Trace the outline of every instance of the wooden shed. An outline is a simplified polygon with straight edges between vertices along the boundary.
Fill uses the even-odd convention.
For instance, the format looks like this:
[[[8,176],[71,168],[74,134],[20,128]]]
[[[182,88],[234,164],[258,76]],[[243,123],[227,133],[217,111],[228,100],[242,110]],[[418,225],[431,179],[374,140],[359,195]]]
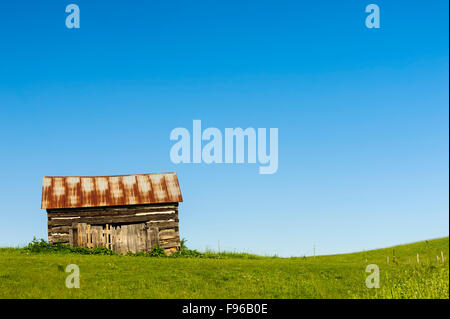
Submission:
[[[67,243],[73,246],[92,247],[106,247],[120,253],[150,251],[156,244],[163,248],[168,254],[180,248],[178,207],[182,197],[176,173],[162,173],[160,174],[122,175],[114,176],[87,176],[43,177],[43,183],[41,208],[47,210],[48,220],[48,239],[50,243],[60,242]]]

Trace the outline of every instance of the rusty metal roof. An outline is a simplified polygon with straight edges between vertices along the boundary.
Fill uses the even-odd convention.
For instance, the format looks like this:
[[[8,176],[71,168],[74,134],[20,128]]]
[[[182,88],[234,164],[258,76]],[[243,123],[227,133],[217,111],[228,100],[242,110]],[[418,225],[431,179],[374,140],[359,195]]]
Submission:
[[[182,202],[182,197],[176,173],[162,173],[158,174],[121,175],[111,176],[77,176],[43,177],[43,183],[41,209],[50,209],[111,206]]]

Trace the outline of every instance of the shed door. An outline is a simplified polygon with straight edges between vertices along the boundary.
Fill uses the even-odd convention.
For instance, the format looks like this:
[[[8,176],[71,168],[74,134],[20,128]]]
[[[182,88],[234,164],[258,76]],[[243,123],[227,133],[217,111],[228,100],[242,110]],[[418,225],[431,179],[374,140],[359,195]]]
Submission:
[[[82,223],[73,224],[70,237],[72,246],[78,246],[91,248],[98,247],[105,247],[113,250],[119,253],[124,254],[128,252],[134,253],[139,252],[151,251],[152,248],[159,243],[159,229],[156,227],[149,227],[147,223],[119,224],[93,225]]]

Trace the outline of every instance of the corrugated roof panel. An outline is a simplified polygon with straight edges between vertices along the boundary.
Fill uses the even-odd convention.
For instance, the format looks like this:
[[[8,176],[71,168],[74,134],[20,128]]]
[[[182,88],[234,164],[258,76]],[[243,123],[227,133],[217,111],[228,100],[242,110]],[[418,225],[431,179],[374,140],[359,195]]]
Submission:
[[[43,178],[42,198],[41,209],[48,209],[112,206],[148,204],[178,202],[182,202],[182,197],[176,173],[163,173],[161,174],[121,175],[115,176],[104,176],[90,177],[86,176],[46,177]]]
[[[167,187],[167,191],[169,198],[170,201],[176,201],[176,199],[181,197],[181,194],[177,178],[176,179],[176,175],[166,175],[165,178],[166,185]]]
[[[108,178],[104,177],[95,177],[95,181],[97,192],[98,207],[99,206],[105,206],[109,203],[111,202],[111,197],[109,191],[109,187]]]
[[[137,182],[137,186],[139,194],[140,200],[146,202],[153,202],[152,191],[151,183],[149,177],[146,175],[137,175],[136,178]]]
[[[167,190],[165,186],[164,175],[162,174],[153,174],[155,175],[150,176],[151,184],[152,184],[153,192],[155,199],[155,201],[160,202],[169,202],[169,198],[167,194]]]

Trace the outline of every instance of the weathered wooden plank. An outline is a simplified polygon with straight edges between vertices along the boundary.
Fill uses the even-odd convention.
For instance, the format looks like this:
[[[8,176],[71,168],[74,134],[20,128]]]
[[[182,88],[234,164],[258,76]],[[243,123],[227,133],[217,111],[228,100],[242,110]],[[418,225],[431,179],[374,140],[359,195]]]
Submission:
[[[170,241],[164,242],[162,242],[158,245],[162,248],[173,248],[171,247],[176,248],[180,246],[178,245],[180,245],[178,241],[174,240]]]
[[[127,229],[127,237],[128,247],[128,251],[132,253],[136,253],[136,245],[135,241],[136,237],[136,232],[135,228],[136,228],[134,224],[129,224],[131,225],[126,225]]]
[[[52,218],[51,221],[51,226],[52,228],[58,226],[69,226],[73,224],[71,223],[78,222],[80,219],[76,217],[77,218]]]
[[[78,236],[79,240],[78,242],[80,247],[88,247],[89,239],[87,223],[79,223],[78,225],[79,237]]]
[[[167,210],[173,210],[178,211],[178,205],[171,205],[155,206],[151,206],[133,206],[127,207],[95,208],[63,209],[51,210],[47,210],[49,216],[65,216],[69,217],[74,216],[88,216],[111,215],[130,214],[146,212],[155,212]]]
[[[49,242],[53,243],[58,242],[70,243],[69,242],[69,235],[68,233],[66,234],[53,234],[49,236]]]
[[[167,229],[169,230],[163,230],[159,232],[159,238],[160,240],[173,239],[178,239],[179,237],[179,233],[172,229]]]
[[[150,221],[146,223],[149,225],[158,227],[160,230],[169,229],[175,229],[178,231],[176,228],[178,228],[178,220],[173,220],[175,221]]]
[[[99,226],[97,226],[91,225],[90,229],[91,235],[91,248],[92,248],[96,247],[97,243],[97,230]]]
[[[138,235],[138,245],[137,249],[139,252],[146,251],[147,249],[147,239],[146,232],[147,234],[146,226],[144,223],[140,223],[142,224],[139,224]]]
[[[123,225],[122,227],[121,225],[121,238],[123,242],[122,253],[126,253],[127,252],[129,248],[128,239],[128,227],[125,226],[127,225]]]
[[[89,207],[71,208],[51,209],[47,209],[48,214],[49,213],[55,213],[62,212],[66,213],[75,212],[84,212],[89,211],[93,212],[98,211],[106,211],[104,210],[115,211],[131,210],[142,209],[154,209],[172,207],[178,208],[178,205],[176,205],[168,203],[169,204],[164,204],[156,205],[158,204],[140,205],[119,206],[103,207]]]
[[[91,248],[92,247],[103,247],[105,246],[103,242],[102,234],[103,230],[103,226],[98,226],[91,226],[92,242]]]
[[[159,228],[154,226],[150,226],[148,229],[149,234],[150,250],[154,248],[157,245],[159,245]]]
[[[91,226],[91,224],[87,224],[86,233],[87,231],[87,247],[89,248],[93,247],[91,245],[92,241]]]
[[[52,233],[69,233],[69,228],[71,228],[71,226],[55,226],[57,227],[51,227],[50,230]]]
[[[152,247],[152,241],[151,236],[152,238],[152,232],[149,226],[149,222],[147,222],[146,225],[146,240],[147,244],[146,251],[149,252],[151,251]]]
[[[131,223],[153,221],[176,221],[176,212],[171,214],[162,214],[148,215],[138,216],[134,215],[118,216],[110,216],[88,217],[83,217],[76,219],[78,223],[97,224],[103,224],[110,223],[108,224],[119,223]],[[57,217],[52,219],[52,226],[62,226],[71,225],[75,219],[70,219],[60,218]]]
[[[73,229],[71,226],[69,229],[69,244],[72,248],[74,246],[73,235]]]
[[[81,228],[81,224],[77,224],[79,223],[75,224],[77,225],[77,246],[82,246],[82,236],[81,232],[82,232]]]
[[[79,240],[78,223],[73,223],[70,228],[70,229],[72,233],[72,242],[71,246],[79,246]]]
[[[139,215],[157,213],[162,213],[177,212],[177,210],[173,208],[170,208],[166,209],[144,210],[130,210],[117,212],[108,210],[100,212],[93,212],[67,213],[57,213],[49,214],[50,219],[51,218],[58,217],[84,217],[107,216],[114,216],[129,215],[133,215],[137,214]]]
[[[120,253],[121,249],[120,227],[121,226],[112,226],[111,229],[111,233],[112,249],[117,252]]]
[[[119,233],[118,231],[119,237],[120,246],[118,252],[123,254],[126,253],[127,249],[126,234],[126,229],[121,226],[118,227]]]
[[[106,224],[103,233],[103,243],[106,248],[111,249],[111,241],[110,234],[111,236],[110,228],[110,224]]]
[[[137,252],[140,251],[141,241],[140,237],[141,235],[141,228],[142,222],[141,224],[137,224],[136,227],[136,250]]]
[[[140,225],[142,224],[135,224],[133,225],[134,231],[134,236],[133,234],[134,244],[135,252],[138,252],[139,250],[139,243]]]
[[[49,214],[49,218],[54,219],[52,218],[59,217],[73,218],[76,217],[90,217],[109,216],[113,217],[114,216],[140,215],[142,215],[159,214],[157,213],[163,214],[174,213],[172,212],[178,213],[177,210],[173,209],[161,209],[149,211],[148,210],[138,211],[111,212],[110,211],[90,213],[91,212],[87,212],[76,214],[67,214],[61,213]]]
[[[160,242],[164,241],[165,240],[178,240],[179,238],[179,234],[175,234],[173,235],[164,235],[159,237]]]

